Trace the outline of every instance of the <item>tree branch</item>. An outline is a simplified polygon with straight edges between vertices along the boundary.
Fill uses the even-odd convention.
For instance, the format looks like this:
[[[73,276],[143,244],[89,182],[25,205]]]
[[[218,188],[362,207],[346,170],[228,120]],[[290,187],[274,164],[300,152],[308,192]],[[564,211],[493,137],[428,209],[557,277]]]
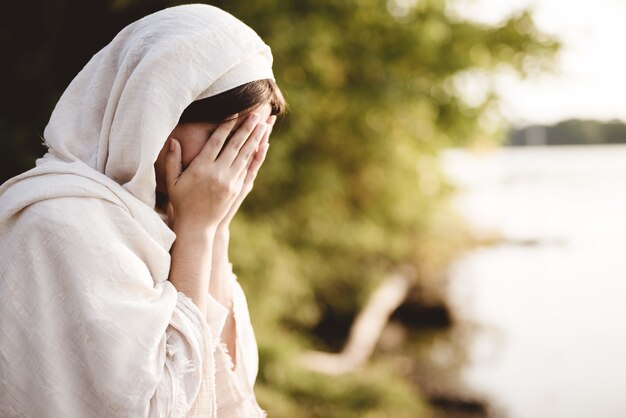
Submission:
[[[390,275],[372,294],[365,306],[357,316],[351,328],[346,345],[340,353],[329,353],[317,351],[308,351],[301,354],[298,359],[299,363],[307,369],[328,374],[342,374],[354,371],[367,362],[373,353],[377,343],[391,315],[402,303],[406,298],[411,283],[415,275],[414,269],[407,266]]]

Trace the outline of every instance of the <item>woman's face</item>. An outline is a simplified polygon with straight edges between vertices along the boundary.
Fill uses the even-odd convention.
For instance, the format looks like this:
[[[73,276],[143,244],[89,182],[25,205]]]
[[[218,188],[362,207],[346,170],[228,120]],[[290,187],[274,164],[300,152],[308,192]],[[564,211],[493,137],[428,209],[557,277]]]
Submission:
[[[161,192],[165,192],[165,157],[167,153],[169,139],[174,138],[180,142],[182,154],[182,169],[185,170],[193,160],[200,152],[213,132],[219,124],[204,122],[186,123],[177,125],[170,134],[158,156],[155,166],[157,185],[157,191]],[[271,105],[268,103],[255,109],[254,112],[259,114],[261,121],[267,121],[271,113]],[[237,130],[241,124],[246,120],[248,113],[246,113],[237,120],[233,131]]]

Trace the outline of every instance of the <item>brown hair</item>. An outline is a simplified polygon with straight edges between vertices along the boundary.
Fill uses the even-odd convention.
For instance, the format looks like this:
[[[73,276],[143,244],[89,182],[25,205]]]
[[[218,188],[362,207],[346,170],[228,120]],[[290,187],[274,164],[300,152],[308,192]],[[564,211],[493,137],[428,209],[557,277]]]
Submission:
[[[233,114],[245,112],[267,103],[271,104],[271,115],[280,115],[284,113],[286,108],[286,103],[280,90],[274,81],[270,79],[262,79],[264,80],[253,81],[226,91],[217,95],[196,101],[190,104],[183,112],[178,123],[191,123],[200,122],[221,123]]]

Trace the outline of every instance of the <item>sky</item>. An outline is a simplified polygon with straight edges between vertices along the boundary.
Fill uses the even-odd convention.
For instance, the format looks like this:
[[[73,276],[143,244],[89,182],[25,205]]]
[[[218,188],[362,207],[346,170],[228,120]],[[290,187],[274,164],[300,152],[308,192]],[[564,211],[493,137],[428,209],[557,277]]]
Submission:
[[[515,125],[548,124],[571,118],[597,119],[605,121],[615,119],[626,121],[626,5],[626,0],[452,0],[454,11],[464,17],[481,23],[496,24],[514,12],[530,7],[537,25],[541,31],[556,36],[564,44],[558,56],[554,73],[537,76],[522,80],[511,74],[502,74],[497,78],[496,89],[502,98],[501,110],[505,117]]]

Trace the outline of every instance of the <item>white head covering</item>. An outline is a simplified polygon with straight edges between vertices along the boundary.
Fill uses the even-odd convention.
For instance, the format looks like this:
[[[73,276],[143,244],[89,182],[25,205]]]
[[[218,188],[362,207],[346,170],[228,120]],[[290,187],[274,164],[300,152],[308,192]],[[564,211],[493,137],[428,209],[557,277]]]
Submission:
[[[65,161],[79,160],[122,185],[136,197],[150,206],[154,206],[155,175],[153,165],[166,139],[177,123],[182,112],[192,101],[218,94],[251,81],[273,78],[271,67],[272,57],[270,49],[253,30],[231,15],[214,7],[196,4],[169,8],[153,14],[133,23],[120,32],[111,43],[94,56],[68,87],[59,101],[44,132],[45,142],[51,154]]]
[[[111,43],[94,56],[68,87],[56,106],[43,135],[49,151],[34,168],[0,186],[0,371],[0,416],[90,416],[94,417],[185,416],[198,393],[209,393],[202,407],[208,417],[216,415],[215,374],[219,366],[214,355],[218,330],[198,309],[167,280],[170,266],[169,250],[175,236],[154,211],[156,183],[154,161],[185,108],[192,102],[255,80],[272,78],[270,49],[251,29],[228,13],[207,5],[187,5],[166,9],[141,19],[122,30]],[[262,416],[252,396],[236,404],[250,412],[222,416]]]

